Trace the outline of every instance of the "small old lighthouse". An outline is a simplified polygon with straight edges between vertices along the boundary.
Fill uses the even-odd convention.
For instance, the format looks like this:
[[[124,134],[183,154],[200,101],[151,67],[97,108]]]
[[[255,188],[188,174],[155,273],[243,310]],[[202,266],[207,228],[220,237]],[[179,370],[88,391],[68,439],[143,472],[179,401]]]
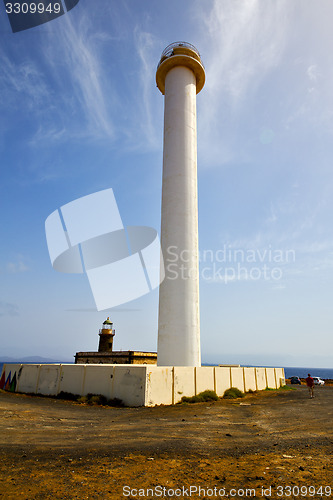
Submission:
[[[101,328],[99,330],[99,340],[98,351],[80,351],[75,354],[75,364],[156,364],[157,356],[155,352],[146,352],[130,350],[113,351],[113,343],[115,335],[115,330],[109,316],[103,323]]]
[[[113,324],[110,320],[108,316],[107,318],[103,323],[102,329],[100,329],[99,336],[100,337],[98,351],[101,352],[112,352],[113,348],[113,339],[115,335],[115,331],[113,328]]]
[[[156,77],[157,86],[165,98],[162,197],[161,230],[161,243],[166,275],[160,287],[157,364],[161,366],[201,366],[199,302],[198,220],[197,173],[197,144],[196,95],[203,88],[205,80],[205,72],[200,55],[195,47],[185,42],[177,42],[168,46],[163,52],[157,68]]]

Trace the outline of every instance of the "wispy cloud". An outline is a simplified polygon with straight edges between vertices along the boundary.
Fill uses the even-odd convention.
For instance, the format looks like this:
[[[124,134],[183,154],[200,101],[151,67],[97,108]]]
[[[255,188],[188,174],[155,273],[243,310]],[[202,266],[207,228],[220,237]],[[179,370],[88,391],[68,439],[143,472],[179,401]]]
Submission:
[[[323,135],[332,134],[333,129],[332,122],[333,113],[332,109],[333,103],[333,97],[331,83],[333,76],[333,71],[330,65],[321,66],[317,60],[321,59],[318,52],[314,56],[297,61],[297,71],[294,76],[294,92],[292,105],[285,119],[285,126],[286,130],[299,130],[309,126]],[[322,51],[325,52],[327,46],[332,45],[333,39],[330,44],[328,40],[323,40],[323,47]]]
[[[76,10],[75,25],[71,15],[62,16],[60,20],[55,21],[43,30],[35,33],[34,47],[28,55],[19,44],[10,43],[9,48],[0,48],[0,102],[3,111],[8,110],[8,117],[17,116],[12,112],[18,112],[27,119],[32,115],[39,127],[35,131],[29,130],[31,146],[43,146],[75,138],[94,139],[113,139],[115,134],[114,116],[118,113],[111,106],[118,102],[111,82],[107,80],[103,49],[110,39],[107,33],[101,30],[97,32],[92,20],[88,18],[87,10]]]
[[[238,105],[245,97],[247,93],[257,87],[269,71],[278,65],[285,46],[287,22],[286,14],[288,3],[284,0],[274,4],[255,0],[244,2],[237,0],[228,0],[222,3],[218,0],[214,0],[213,7],[209,13],[203,16],[204,24],[206,30],[205,51],[205,63],[208,76],[206,94],[222,90],[233,100],[234,105]]]
[[[15,259],[6,263],[5,268],[7,273],[15,274],[20,273],[26,272],[30,269],[27,263],[27,259],[22,255],[18,255]]]
[[[25,60],[14,64],[3,50],[4,49],[0,49],[0,63],[1,67],[0,78],[0,103],[3,109],[10,107],[12,112],[19,109],[23,106],[29,110],[37,110],[40,105],[44,103],[45,99],[50,96],[49,89],[43,74],[36,63],[31,60]]]
[[[211,9],[207,9],[207,3],[196,2],[197,17],[200,21],[200,34],[198,39],[206,71],[206,83],[200,99],[200,148],[203,165],[222,165],[230,162],[236,157],[246,162],[246,148],[240,147],[242,133],[241,132],[242,116],[246,117],[254,101],[255,96],[263,81],[278,65],[285,50],[289,31],[288,11],[290,10],[289,3],[285,0],[273,3],[256,0],[241,1],[237,0],[213,0]]]
[[[152,33],[144,31],[137,26],[134,32],[134,41],[140,61],[138,77],[139,77],[139,84],[141,99],[141,105],[139,98],[137,104],[138,110],[140,106],[140,121],[145,125],[140,129],[143,134],[143,143],[154,149],[159,145],[159,137],[157,137],[156,114],[156,110],[153,109],[154,97],[153,93],[157,93],[154,83],[157,60],[156,55],[156,47],[162,46],[160,42]],[[161,112],[157,115],[161,118]]]
[[[92,138],[114,138],[114,124],[109,110],[112,99],[112,91],[109,81],[107,85],[100,51],[108,40],[107,34],[102,32],[96,33],[93,25],[89,19],[87,14],[84,10],[79,21],[75,26],[70,15],[62,17],[62,22],[57,24],[56,28],[48,33],[48,42],[44,48],[45,61],[51,71],[54,80],[58,85],[58,93],[56,103],[60,116],[64,116],[64,123],[76,124],[71,128],[67,127],[66,133],[70,136],[84,136]],[[58,129],[46,130],[46,137],[56,139],[63,138],[63,126]],[[54,43],[55,33],[56,32],[57,43]],[[38,136],[42,132],[38,130]]]
[[[19,307],[15,304],[9,303],[2,301],[0,301],[0,317],[3,316],[19,316]]]
[[[64,140],[68,139],[68,130],[65,128],[57,128],[50,125],[50,129],[40,125],[34,135],[28,143],[32,146],[39,145],[46,141],[47,144],[52,143],[57,143]]]
[[[318,66],[315,64],[313,64],[308,67],[307,72],[308,77],[311,82],[317,82],[320,75],[319,71],[318,70]]]
[[[119,43],[123,41],[111,36],[100,28],[96,33],[96,25],[84,10],[76,15],[75,21],[69,16],[64,16],[61,23],[54,25],[54,29],[46,34],[47,40],[43,50],[45,64],[52,77],[53,99],[53,107],[52,116],[45,116],[31,141],[31,145],[38,146],[46,142],[55,144],[71,140],[108,141],[108,145],[117,143],[119,148],[142,149],[155,149],[159,143],[154,102],[159,97],[154,84],[157,58],[156,49],[162,45],[149,28],[145,29],[130,19],[133,24],[133,30],[127,30],[126,48],[119,49]],[[53,43],[56,34],[57,43]],[[162,107],[158,119],[162,116]],[[113,56],[115,50],[118,57]],[[123,61],[119,56],[123,53]],[[132,51],[127,47],[133,47]]]

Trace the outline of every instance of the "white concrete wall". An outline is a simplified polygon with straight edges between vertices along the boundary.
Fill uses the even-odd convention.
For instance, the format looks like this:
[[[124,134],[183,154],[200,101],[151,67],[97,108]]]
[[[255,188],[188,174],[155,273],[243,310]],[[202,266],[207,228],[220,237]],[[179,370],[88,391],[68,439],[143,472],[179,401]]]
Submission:
[[[255,368],[256,383],[257,389],[258,391],[266,389],[267,385],[266,377],[266,373],[265,368],[257,368],[259,367]]]
[[[26,365],[22,365],[22,369],[19,370],[18,375],[18,379],[17,392],[28,393],[36,394],[37,390],[37,386],[39,377],[40,364],[28,365],[24,364]]]
[[[90,365],[86,366],[84,382],[83,386],[82,395],[93,394],[100,394],[104,396],[108,399],[113,399],[113,389],[114,375],[115,365]]]
[[[251,391],[249,390],[256,391],[257,389],[255,373],[255,369],[251,367],[245,367],[243,368],[244,376],[244,388],[245,392]]]
[[[61,369],[59,392],[64,392],[73,394],[81,396],[83,393],[83,389],[85,370],[86,365],[76,364],[78,365],[64,364]]]
[[[183,396],[191,396],[195,394],[195,375],[193,367],[179,367],[175,366],[174,369],[173,399],[174,404],[179,402]]]
[[[214,377],[214,367],[196,367],[195,370],[195,378],[196,390],[196,394],[198,394],[206,390],[215,390]]]
[[[230,371],[230,367],[215,367],[215,390],[218,396],[222,397],[225,391],[231,387]]]
[[[146,387],[145,406],[152,406],[156,405],[163,404],[169,405],[173,403],[173,367],[161,367],[146,365]]]
[[[8,376],[10,372],[11,374],[11,381],[12,379],[14,374],[16,373],[16,378],[18,378],[18,374],[17,376],[19,370],[22,365],[21,364],[17,364],[11,363],[13,364],[6,364],[7,369],[6,372],[6,379]]]
[[[60,391],[59,390],[61,371],[61,365],[50,364],[48,365],[40,365],[38,386],[37,389],[37,394],[53,396],[57,395]]]
[[[153,406],[159,404],[170,404],[179,402],[182,396],[192,396],[207,389],[216,391],[218,396],[223,396],[225,390],[233,386],[243,391],[254,390],[262,390],[268,387],[273,388],[280,387],[281,382],[284,378],[284,372],[283,368],[187,367],[161,367],[150,365],[60,365],[53,364],[45,365],[32,365],[6,364],[3,368],[7,379],[10,372],[12,381],[15,373],[17,381],[16,392],[34,393],[55,396],[62,391],[78,395],[95,394],[101,394],[110,399],[117,398],[121,400],[128,406]]]
[[[276,387],[275,373],[275,369],[273,368],[266,368],[266,375],[267,387],[275,389]]]
[[[125,405],[130,406],[145,406],[146,382],[146,370],[148,365],[115,365],[113,381],[113,398],[117,398],[124,402]]]
[[[244,377],[243,368],[236,368],[232,367],[230,368],[231,372],[231,387],[234,387],[240,389],[243,393],[244,391]]]
[[[275,368],[275,373],[276,387],[278,388],[284,385],[285,385],[285,376],[284,369],[282,368]]]
[[[12,363],[14,364],[8,364],[6,365],[8,370],[11,372],[11,379],[15,373],[17,374],[19,370],[22,365],[20,364],[16,364]],[[17,375],[16,376],[17,378]]]
[[[5,381],[6,383],[7,379],[10,384],[13,380],[16,373],[16,388],[14,392],[17,391],[17,385],[18,377],[18,373],[21,367],[21,364],[7,364],[3,366],[3,372],[5,372]],[[10,376],[10,379],[7,378]]]

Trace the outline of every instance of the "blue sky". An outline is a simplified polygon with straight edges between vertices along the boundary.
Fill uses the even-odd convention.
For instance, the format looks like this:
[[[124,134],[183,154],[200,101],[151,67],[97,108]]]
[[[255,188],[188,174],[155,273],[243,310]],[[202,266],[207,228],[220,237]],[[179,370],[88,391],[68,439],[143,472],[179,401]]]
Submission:
[[[232,362],[302,366],[333,367],[333,316],[332,305],[333,247],[332,221],[333,195],[333,68],[332,64],[333,34],[331,27],[333,8],[331,1],[289,0],[187,0],[163,2],[148,0],[83,0],[67,14],[39,27],[13,34],[4,11],[0,16],[0,207],[0,315],[1,355],[6,356],[40,355],[69,361],[77,350],[97,350],[99,326],[108,314],[116,327],[115,349],[156,350],[158,290],[114,310],[97,313],[86,276],[57,273],[51,266],[45,238],[44,221],[57,208],[80,197],[112,186],[124,225],[145,225],[160,229],[163,120],[163,97],[155,86],[155,72],[162,50],[172,41],[185,40],[197,46],[206,69],[206,85],[197,98],[198,114],[199,243],[201,254],[201,341],[204,362]],[[266,264],[266,278],[261,270]]]

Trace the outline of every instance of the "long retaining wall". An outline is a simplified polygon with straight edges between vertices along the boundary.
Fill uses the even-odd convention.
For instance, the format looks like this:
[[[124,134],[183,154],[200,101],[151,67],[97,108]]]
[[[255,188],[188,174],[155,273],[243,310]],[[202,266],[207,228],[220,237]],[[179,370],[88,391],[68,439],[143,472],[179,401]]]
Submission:
[[[241,391],[262,390],[269,388],[275,389],[285,384],[284,368],[223,367],[163,367],[148,365],[143,365],[43,364],[4,364],[0,380],[0,389],[16,392],[51,396],[55,396],[62,392],[83,396],[89,394],[101,394],[110,399],[118,398],[127,406],[153,406],[161,404],[170,405],[179,402],[183,396],[193,396],[207,389],[215,391],[218,396],[223,396],[225,390],[231,387],[238,387]]]

